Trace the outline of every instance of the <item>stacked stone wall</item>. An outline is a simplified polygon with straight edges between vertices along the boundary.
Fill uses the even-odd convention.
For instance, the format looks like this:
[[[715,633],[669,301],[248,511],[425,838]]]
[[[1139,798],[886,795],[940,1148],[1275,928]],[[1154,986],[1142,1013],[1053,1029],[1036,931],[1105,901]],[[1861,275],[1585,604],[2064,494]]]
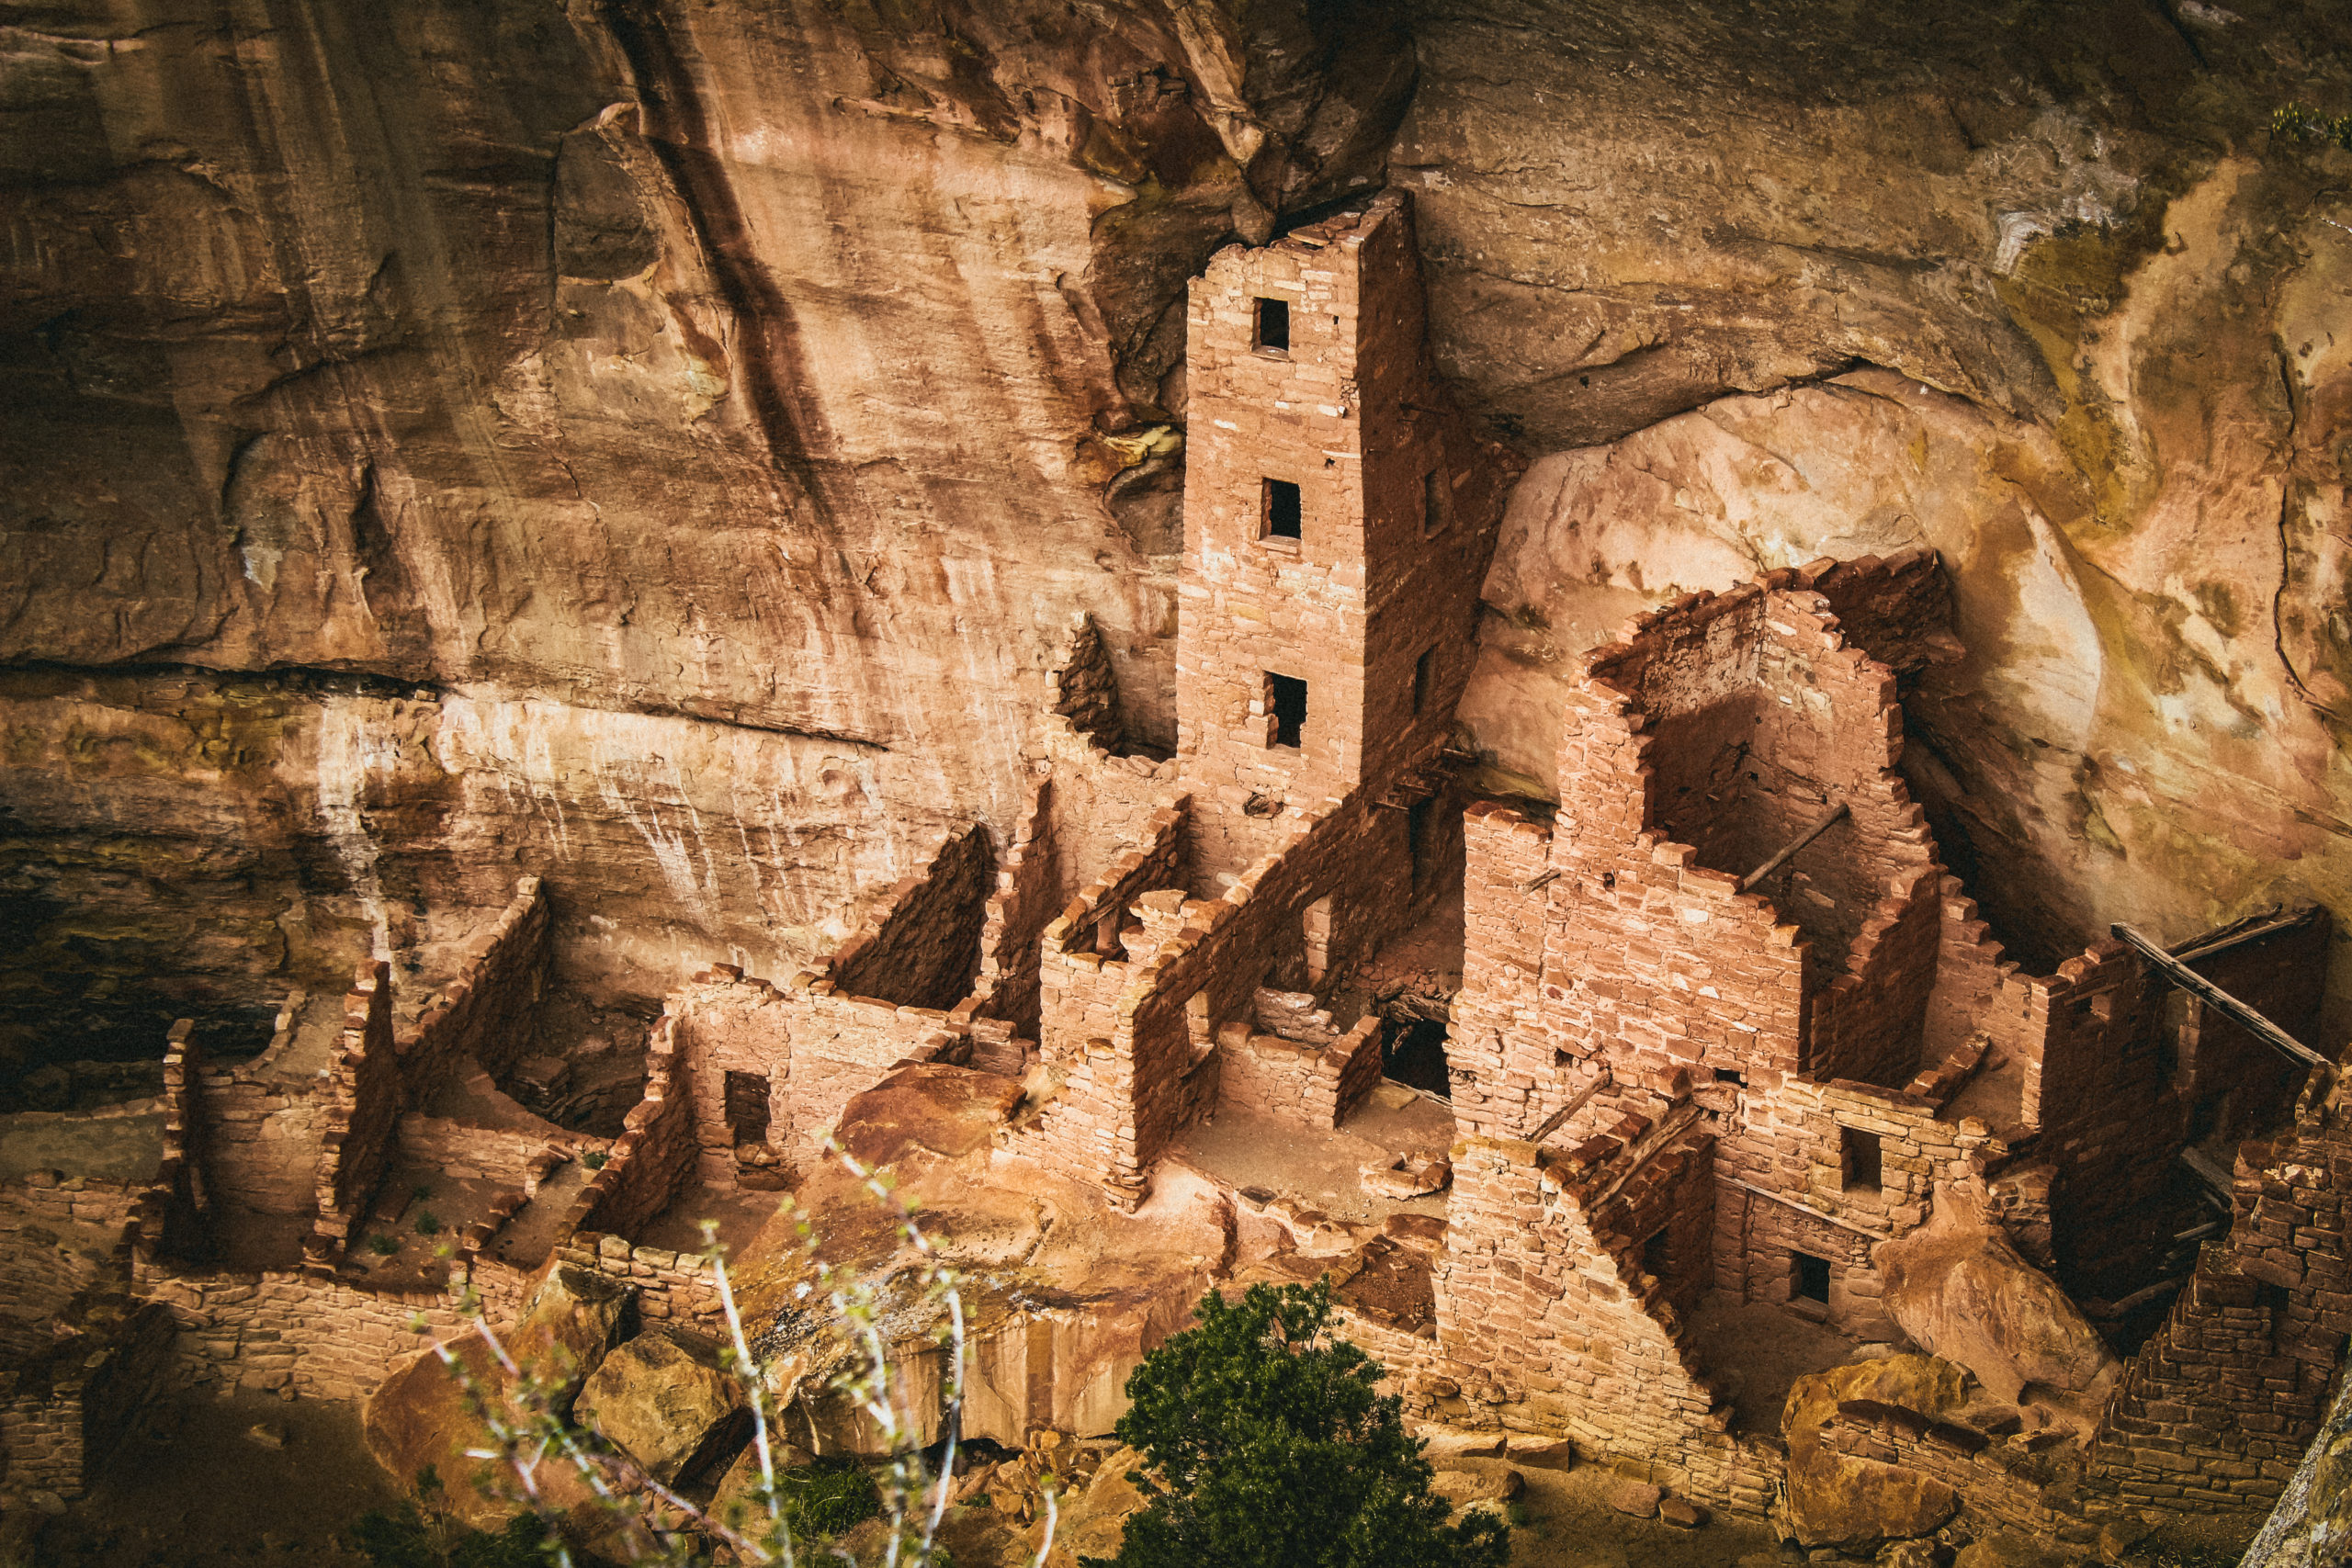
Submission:
[[[1381,1078],[1381,1019],[1369,1013],[1343,1036],[1329,1044],[1305,1043],[1254,1032],[1243,1023],[1227,1024],[1218,1033],[1219,1103],[1313,1128],[1334,1129]]]
[[[675,1324],[718,1337],[727,1332],[714,1269],[696,1254],[631,1244],[622,1235],[583,1230],[557,1249],[560,1260],[616,1280],[637,1290],[639,1312],[648,1320]]]
[[[622,1134],[610,1146],[604,1166],[593,1173],[560,1225],[560,1235],[571,1236],[585,1231],[632,1231],[668,1209],[695,1173],[699,1149],[695,1105],[684,1082],[680,1017],[665,1004],[665,1013],[650,1032],[644,1095],[625,1117]]]
[[[338,1040],[322,1109],[315,1180],[316,1235],[327,1258],[338,1256],[348,1246],[352,1230],[385,1176],[393,1153],[405,1091],[392,1026],[390,965],[373,960],[362,965],[346,1002],[345,1029]]]
[[[181,1385],[227,1393],[238,1389],[276,1392],[290,1385],[302,1397],[358,1401],[374,1393],[401,1358],[469,1327],[451,1297],[435,1292],[373,1292],[312,1271],[177,1272],[141,1269],[134,1281],[135,1291],[169,1307],[178,1329],[175,1379]],[[422,1333],[410,1325],[421,1317]]]
[[[2204,1244],[2195,1275],[2161,1328],[2133,1359],[2111,1400],[2092,1449],[2094,1473],[2126,1504],[2192,1512],[2255,1513],[2275,1501],[2321,1422],[2352,1329],[2352,1260],[2347,1260],[2347,1199],[2352,1197],[2352,1078],[2322,1067],[2312,1072],[2290,1129],[2274,1141],[2243,1145],[2235,1170],[2233,1225],[2226,1239]]]
[[[994,890],[986,901],[978,976],[970,998],[955,1010],[976,1033],[974,1066],[1017,1075],[1025,1064],[1025,1050],[1012,1042],[1017,1039],[1034,1043],[1040,1033],[1039,952],[1044,929],[1062,906],[1054,813],[1055,788],[1051,778],[1040,777],[1034,782],[1028,805],[996,871]],[[987,1021],[1006,1025],[1002,1033],[983,1028]]]
[[[1474,659],[1477,596],[1511,471],[1450,414],[1424,364],[1422,295],[1409,212],[1401,196],[1382,195],[1362,214],[1345,213],[1254,250],[1228,247],[1193,285],[1188,308],[1186,548],[1179,581],[1179,759],[1186,785],[1202,803],[1200,865],[1206,879],[1237,876],[1284,837],[1272,808],[1285,803],[1312,810],[1429,758],[1442,746]],[[1295,747],[1277,745],[1268,674],[1305,681],[1307,714]],[[1296,486],[1298,536],[1277,536],[1268,525],[1269,482]],[[1288,306],[1288,346],[1266,345],[1258,335],[1261,299]]]
[[[1086,950],[1084,932],[1109,930],[1122,888],[1142,885],[1140,874],[1066,913],[1046,933],[1043,976],[1045,1061],[1059,1077],[1058,1090],[1021,1140],[1023,1151],[1070,1174],[1098,1182],[1121,1201],[1139,1201],[1150,1166],[1182,1125],[1211,1103],[1221,1062],[1213,1043],[1224,1022],[1252,1017],[1257,992],[1286,960],[1302,963],[1309,908],[1329,898],[1328,963],[1333,980],[1371,952],[1410,912],[1412,874],[1403,812],[1384,810],[1361,795],[1315,818],[1286,812],[1282,839],[1217,898],[1162,900],[1176,906],[1142,921],[1117,959]]]
[[[1586,1198],[1681,1145],[1642,1150],[1636,1132],[1616,1157],[1593,1167],[1560,1158],[1524,1142],[1472,1137],[1455,1145],[1448,1238],[1435,1280],[1442,1362],[1431,1375],[1458,1384],[1459,1393],[1435,1401],[1435,1411],[1448,1422],[1569,1437],[1584,1458],[1611,1458],[1686,1495],[1751,1516],[1764,1513],[1779,1467],[1772,1455],[1745,1450],[1727,1432],[1730,1410],[1697,1373],[1668,1283],[1645,1273],[1629,1253],[1639,1245],[1620,1233],[1597,1231],[1583,1208]],[[1693,1167],[1661,1173],[1668,1189],[1704,1172],[1703,1145],[1692,1144]]]
[[[172,1319],[163,1309],[150,1305],[100,1332],[79,1332],[56,1342],[46,1364],[0,1370],[0,1495],[20,1498],[32,1491],[48,1491],[65,1500],[82,1496],[170,1367],[174,1337]]]
[[[893,888],[886,907],[838,950],[818,964],[816,973],[842,994],[888,1004],[946,1010],[967,996],[979,966],[987,902],[993,877],[993,855],[987,828],[977,825],[947,838],[922,874],[904,879]]]
[[[2098,1499],[2082,1497],[2043,1450],[1992,1438],[1967,1425],[1934,1420],[1908,1409],[1869,1401],[1844,1401],[1818,1436],[1825,1450],[1849,1457],[1895,1465],[1951,1488],[1961,1499],[1955,1520],[1979,1539],[2005,1530],[2032,1541],[2083,1551],[2098,1546],[2104,1509]]]
[[[461,952],[458,975],[428,999],[401,1053],[403,1075],[411,1095],[421,1096],[451,1073],[462,1072],[469,1060],[501,1081],[537,1039],[536,1010],[543,993],[551,956],[551,910],[542,878],[527,874],[517,880],[513,897],[489,926],[472,936]]]

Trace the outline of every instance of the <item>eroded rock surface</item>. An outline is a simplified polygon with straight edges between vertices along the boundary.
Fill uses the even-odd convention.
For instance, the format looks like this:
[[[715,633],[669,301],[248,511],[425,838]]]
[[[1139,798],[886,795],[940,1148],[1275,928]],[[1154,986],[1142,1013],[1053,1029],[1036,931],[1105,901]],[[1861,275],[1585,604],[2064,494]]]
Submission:
[[[1842,1401],[1871,1400],[1937,1417],[1962,1405],[1965,1375],[1961,1368],[1935,1358],[1905,1355],[1844,1366],[1797,1380],[1784,1409],[1782,1431],[1788,1449],[1787,1483],[1777,1519],[1786,1535],[1809,1548],[1829,1546],[1849,1551],[1874,1549],[1879,1542],[1928,1536],[1951,1517],[1960,1501],[1951,1486],[1903,1467],[1839,1454],[1820,1445],[1817,1434]]]

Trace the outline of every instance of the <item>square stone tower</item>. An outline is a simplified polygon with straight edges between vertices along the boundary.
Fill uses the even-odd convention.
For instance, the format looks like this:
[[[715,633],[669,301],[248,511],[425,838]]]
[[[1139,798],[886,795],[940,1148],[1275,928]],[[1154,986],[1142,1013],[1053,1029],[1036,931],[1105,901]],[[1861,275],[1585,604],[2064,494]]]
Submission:
[[[1487,547],[1483,519],[1456,518],[1467,465],[1448,462],[1447,421],[1425,389],[1423,297],[1408,207],[1393,191],[1255,250],[1234,246],[1216,256],[1190,292],[1185,547],[1180,579],[1178,710],[1181,775],[1195,804],[1195,872],[1204,886],[1239,872],[1275,843],[1285,806],[1312,813],[1368,785],[1384,785],[1442,746],[1469,658],[1466,632]]]

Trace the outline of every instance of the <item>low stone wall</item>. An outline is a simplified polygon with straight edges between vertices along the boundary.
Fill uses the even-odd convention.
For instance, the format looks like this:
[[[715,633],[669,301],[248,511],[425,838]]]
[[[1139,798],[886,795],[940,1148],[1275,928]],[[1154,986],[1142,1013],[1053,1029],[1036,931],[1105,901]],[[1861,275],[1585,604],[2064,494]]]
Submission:
[[[1319,1045],[1252,1032],[1246,1024],[1227,1024],[1218,1033],[1220,1102],[1317,1129],[1334,1129],[1377,1083],[1381,1075],[1380,1017],[1369,1013],[1333,1044]]]
[[[374,1393],[400,1359],[468,1327],[451,1297],[436,1293],[373,1292],[305,1271],[267,1271],[253,1275],[141,1271],[134,1279],[134,1291],[167,1306],[179,1330],[175,1380],[183,1387],[274,1391],[291,1385],[301,1396],[356,1401]],[[410,1327],[421,1316],[424,1332]]]
[[[33,1491],[47,1491],[68,1500],[81,1495],[164,1376],[172,1360],[173,1324],[167,1312],[151,1304],[119,1322],[58,1340],[43,1361],[0,1371],[0,1494],[19,1498]]]
[[[1965,1425],[1934,1420],[1909,1409],[1871,1401],[1845,1401],[1818,1435],[1824,1449],[1853,1458],[1896,1465],[1952,1488],[1962,1500],[1956,1518],[1979,1538],[2006,1529],[2033,1541],[2082,1549],[2097,1545],[2100,1533],[2099,1520],[2045,1456],[2048,1451],[1994,1438]]]
[[[993,876],[991,846],[987,828],[977,825],[949,837],[922,874],[903,879],[893,888],[887,906],[845,943],[814,967],[819,979],[831,982],[838,992],[888,1003],[946,1010],[967,997],[979,968],[987,901]]]
[[[714,1336],[724,1335],[723,1314],[712,1266],[694,1253],[635,1246],[620,1235],[582,1230],[557,1249],[558,1260],[595,1271],[634,1287],[639,1292],[639,1310],[647,1320],[675,1323]]]
[[[363,964],[346,1003],[345,1028],[338,1042],[321,1123],[315,1180],[316,1219],[313,1240],[304,1250],[313,1261],[331,1262],[347,1248],[351,1233],[387,1171],[394,1150],[405,1089],[392,1026],[390,963],[375,961]]]
[[[1019,1037],[1034,1045],[1039,1032],[1039,945],[1043,931],[1060,907],[1059,876],[1052,818],[1053,786],[1049,778],[1038,778],[1033,784],[1029,803],[996,871],[995,890],[986,901],[979,970],[971,996],[950,1014],[973,1024],[981,1020],[1000,1021],[1010,1028],[1002,1036],[977,1030],[974,1066],[1016,1076],[1025,1065],[1026,1047],[1006,1053],[1001,1045]],[[982,1040],[1001,1049],[985,1050]]]
[[[401,1052],[402,1071],[412,1094],[421,1094],[469,1059],[496,1078],[503,1078],[537,1037],[534,1011],[542,995],[550,956],[551,910],[542,878],[527,874],[517,879],[513,897],[491,925],[472,935],[462,951],[458,976],[429,998]]]
[[[593,1175],[561,1224],[561,1233],[568,1235],[586,1231],[630,1231],[641,1226],[670,1206],[695,1171],[697,1149],[694,1109],[682,1077],[678,1014],[666,1010],[649,1036],[645,1096],[626,1116],[622,1134],[612,1144],[605,1165]]]

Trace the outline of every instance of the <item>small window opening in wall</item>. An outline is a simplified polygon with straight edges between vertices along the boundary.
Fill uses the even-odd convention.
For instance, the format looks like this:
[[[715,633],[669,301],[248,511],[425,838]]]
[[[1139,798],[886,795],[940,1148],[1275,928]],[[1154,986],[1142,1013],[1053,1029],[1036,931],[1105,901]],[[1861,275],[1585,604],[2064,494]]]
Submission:
[[[1723,1069],[1714,1069],[1714,1081],[1744,1089],[1747,1081],[1743,1072]]]
[[[1451,487],[1442,470],[1431,469],[1423,479],[1422,532],[1424,536],[1434,536],[1448,527],[1451,520]]]
[[[1261,536],[1266,537],[1300,539],[1302,536],[1302,499],[1299,484],[1269,478],[1262,480]]]
[[[1883,1183],[1883,1171],[1881,1140],[1878,1134],[1851,1127],[1840,1127],[1840,1153],[1843,1184],[1848,1188],[1879,1189]]]
[[[1214,1031],[1208,994],[1204,990],[1194,993],[1186,1002],[1187,1027],[1191,1044],[1195,1052],[1205,1050],[1214,1043]]]
[[[1412,712],[1418,716],[1426,711],[1433,685],[1433,668],[1435,648],[1423,650],[1417,660],[1414,671],[1412,694]]]
[[[1260,350],[1287,353],[1290,346],[1290,308],[1287,300],[1261,298],[1256,300],[1256,333],[1254,346]]]
[[[1267,706],[1275,720],[1273,744],[1278,747],[1299,748],[1307,712],[1307,687],[1305,680],[1267,672]]]
[[[729,1070],[724,1078],[724,1115],[737,1146],[763,1144],[767,1141],[771,1114],[769,1080],[764,1074]]]
[[[1663,1226],[1644,1240],[1642,1250],[1643,1268],[1645,1272],[1661,1280],[1671,1277],[1672,1247],[1669,1230]]]
[[[1792,1252],[1792,1284],[1793,1300],[1826,1305],[1829,1299],[1831,1266],[1827,1259],[1801,1252]]]

